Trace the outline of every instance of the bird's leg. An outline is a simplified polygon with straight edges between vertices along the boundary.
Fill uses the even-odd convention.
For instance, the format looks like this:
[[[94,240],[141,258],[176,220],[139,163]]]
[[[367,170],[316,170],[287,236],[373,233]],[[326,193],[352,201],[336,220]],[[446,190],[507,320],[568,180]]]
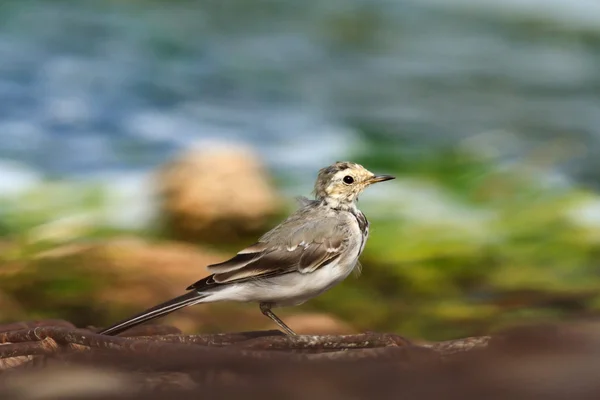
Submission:
[[[279,318],[271,311],[271,303],[260,303],[260,309],[263,314],[268,317],[273,321],[283,330],[286,335],[293,336],[297,336],[297,334],[290,328]]]

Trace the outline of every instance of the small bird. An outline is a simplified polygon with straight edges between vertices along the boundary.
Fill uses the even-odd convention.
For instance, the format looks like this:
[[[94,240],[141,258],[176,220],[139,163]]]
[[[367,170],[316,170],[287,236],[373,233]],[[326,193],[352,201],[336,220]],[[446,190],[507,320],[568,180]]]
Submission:
[[[356,268],[361,268],[358,260],[365,246],[369,233],[369,222],[356,205],[360,193],[371,184],[394,179],[391,175],[376,175],[358,164],[350,162],[337,162],[320,170],[314,189],[315,199],[300,198],[300,208],[280,224],[265,234],[254,244],[240,251],[232,258],[224,262],[206,266],[212,274],[188,287],[189,292],[145,311],[99,332],[108,335],[115,335],[132,327],[165,315],[184,307],[201,303],[224,301],[253,302],[259,303],[261,312],[272,320],[288,335],[297,334],[272,312],[272,308],[299,305],[319,295],[342,281]]]

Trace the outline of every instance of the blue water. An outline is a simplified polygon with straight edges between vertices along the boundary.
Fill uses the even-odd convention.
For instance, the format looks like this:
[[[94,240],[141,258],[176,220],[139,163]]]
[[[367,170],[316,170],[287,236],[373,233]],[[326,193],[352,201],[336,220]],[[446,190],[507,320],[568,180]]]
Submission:
[[[22,180],[14,172],[64,178],[144,174],[183,149],[219,140],[252,145],[269,166],[311,178],[318,167],[340,158],[349,158],[363,143],[358,126],[376,127],[389,132],[391,141],[401,138],[425,148],[476,136],[482,148],[499,145],[499,153],[523,153],[560,136],[579,149],[561,169],[569,177],[595,183],[599,172],[596,153],[600,147],[600,8],[595,1],[575,0],[489,2],[485,1],[418,1],[354,0],[222,2],[166,1],[18,1],[0,1],[0,173],[0,189],[8,189]],[[494,132],[511,139],[498,141]]]

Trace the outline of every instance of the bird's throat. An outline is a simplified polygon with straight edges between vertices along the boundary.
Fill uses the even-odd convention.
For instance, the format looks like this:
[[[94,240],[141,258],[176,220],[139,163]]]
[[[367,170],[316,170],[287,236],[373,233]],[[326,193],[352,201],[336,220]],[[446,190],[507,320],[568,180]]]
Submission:
[[[327,197],[323,199],[323,204],[333,209],[347,211],[355,210],[356,206],[355,201],[342,198],[331,197]]]

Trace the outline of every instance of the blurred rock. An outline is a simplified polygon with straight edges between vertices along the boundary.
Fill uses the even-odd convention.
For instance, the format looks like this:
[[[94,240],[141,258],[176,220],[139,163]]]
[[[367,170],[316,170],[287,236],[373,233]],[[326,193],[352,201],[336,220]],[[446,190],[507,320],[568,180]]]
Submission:
[[[120,275],[120,279],[116,281],[110,291],[105,293],[106,300],[115,301],[125,304],[153,305],[157,301],[182,294],[187,286],[209,274],[205,266],[225,259],[228,257],[205,249],[183,243],[171,242],[150,243],[136,239],[122,239],[111,241],[105,244],[101,250],[102,255],[110,260],[109,264],[112,269]]]
[[[208,274],[204,266],[227,259],[228,255],[220,254],[214,251],[183,243],[171,241],[160,241],[152,242],[135,237],[121,237],[105,241],[85,244],[75,244],[62,246],[40,253],[36,256],[36,260],[50,260],[65,259],[71,257],[86,257],[89,262],[94,265],[102,264],[104,270],[110,270],[121,272],[125,275],[135,275],[138,279],[142,279],[139,273],[143,274],[145,280],[153,280],[159,277],[163,281],[187,287],[191,281],[200,279]]]
[[[23,370],[4,375],[0,382],[1,389],[0,396],[4,398],[30,400],[38,399],[53,400],[79,399],[86,398],[100,398],[133,393],[135,386],[133,380],[128,378],[125,374],[114,371],[79,366],[75,367],[60,366],[53,369],[35,370]]]
[[[11,357],[0,359],[0,371],[7,370],[24,364],[32,360],[34,356],[17,356],[15,357]],[[11,343],[0,343],[0,346],[5,345]]]
[[[27,277],[28,287],[20,289],[20,301],[32,302],[30,307],[34,308],[44,304],[61,310],[61,316],[81,324],[105,324],[128,315],[185,292],[186,287],[209,274],[206,265],[225,260],[228,256],[196,246],[184,243],[164,241],[151,242],[129,236],[95,243],[86,244],[66,245],[38,254],[33,265],[28,269],[29,273]],[[38,289],[38,285],[50,288],[55,282],[61,282],[66,279],[76,283],[83,293],[74,293],[57,297]],[[76,315],[67,315],[72,303],[90,304],[85,316],[80,315],[83,311],[75,309]]]
[[[298,334],[306,334],[335,335],[356,333],[356,330],[343,321],[329,314],[321,313],[303,313],[301,314],[291,315],[283,317],[284,322]],[[275,329],[277,328],[274,324],[266,326],[264,329]]]
[[[168,228],[176,238],[193,241],[200,240],[215,242],[233,242],[247,236],[261,234],[268,224],[270,218],[276,214],[279,208],[279,203],[276,193],[264,168],[256,155],[249,149],[236,147],[205,150],[195,150],[184,154],[161,168],[157,178],[158,193],[161,200],[161,211]]]

